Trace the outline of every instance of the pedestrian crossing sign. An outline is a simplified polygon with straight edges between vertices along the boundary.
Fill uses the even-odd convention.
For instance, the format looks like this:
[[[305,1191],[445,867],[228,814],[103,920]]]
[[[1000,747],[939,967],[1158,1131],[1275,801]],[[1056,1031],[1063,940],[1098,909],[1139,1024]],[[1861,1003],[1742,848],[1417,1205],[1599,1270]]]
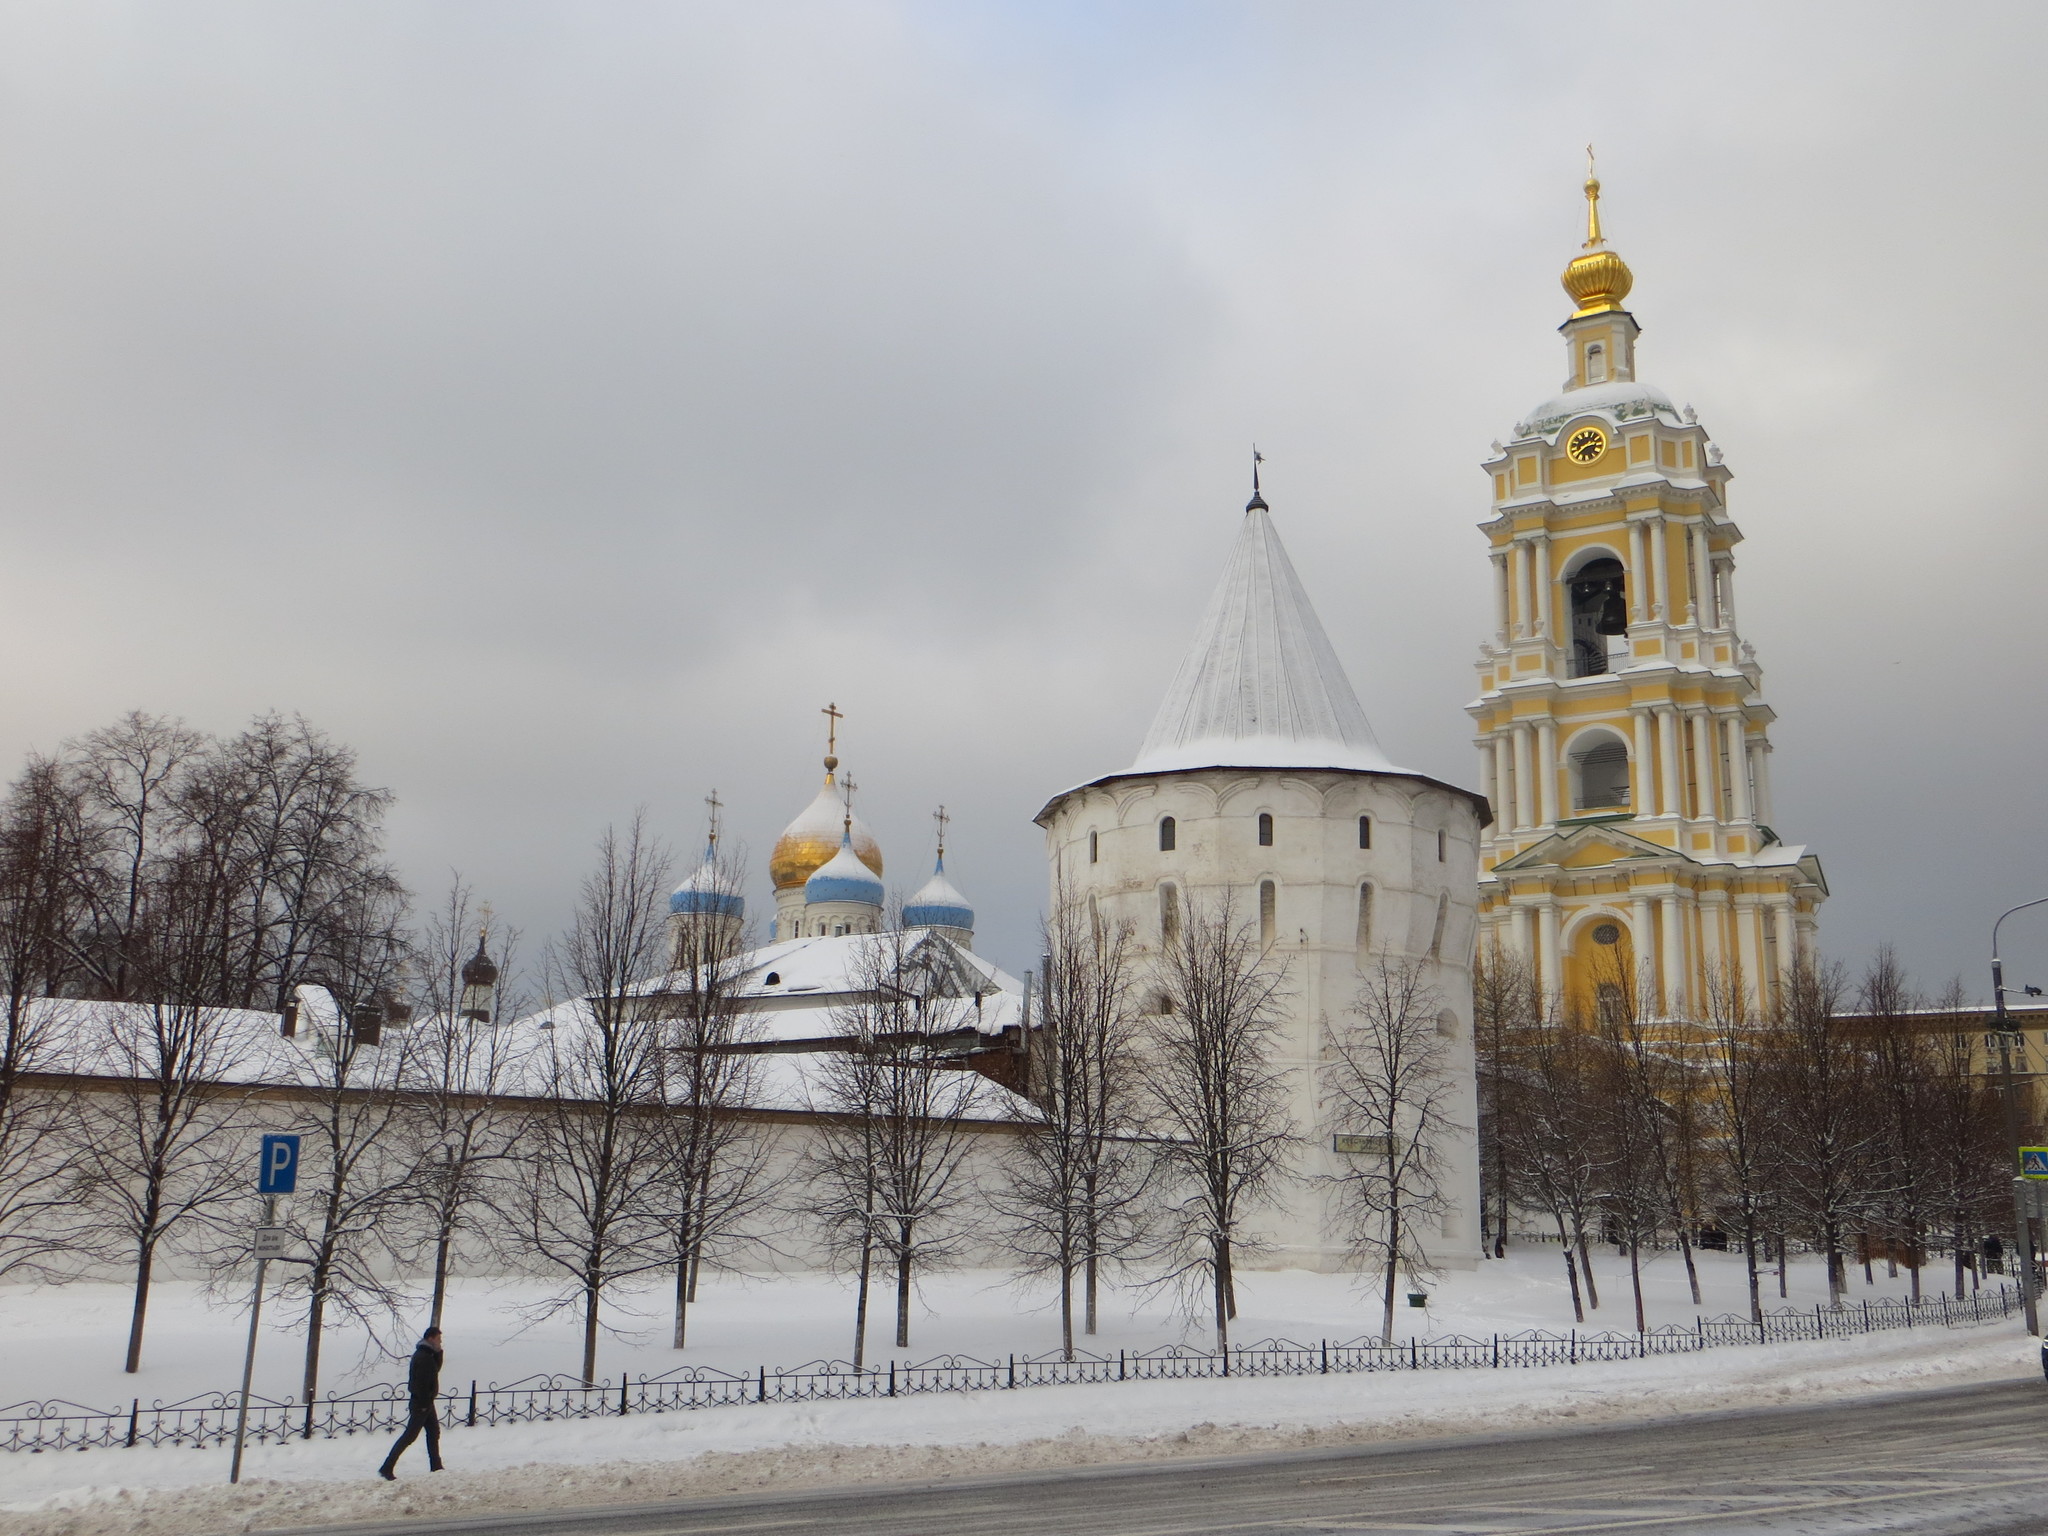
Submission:
[[[2021,1147],[2019,1150],[2022,1176],[2029,1179],[2048,1180],[2048,1147]]]

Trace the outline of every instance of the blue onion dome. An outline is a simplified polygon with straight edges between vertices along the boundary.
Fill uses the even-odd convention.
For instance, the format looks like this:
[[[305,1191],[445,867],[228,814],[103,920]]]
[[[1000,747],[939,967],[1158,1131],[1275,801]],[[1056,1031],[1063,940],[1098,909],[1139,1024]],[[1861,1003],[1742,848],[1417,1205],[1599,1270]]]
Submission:
[[[942,927],[973,931],[974,911],[963,896],[945,876],[942,853],[937,862],[934,874],[904,906],[902,917],[904,927]]]
[[[728,883],[716,863],[715,856],[707,851],[706,858],[696,871],[672,892],[669,903],[672,914],[735,917],[743,916],[744,900],[739,894],[727,888]]]
[[[851,837],[843,835],[841,845],[837,853],[808,877],[804,884],[805,904],[828,902],[849,902],[878,907],[882,906],[885,892],[882,881],[858,855]]]

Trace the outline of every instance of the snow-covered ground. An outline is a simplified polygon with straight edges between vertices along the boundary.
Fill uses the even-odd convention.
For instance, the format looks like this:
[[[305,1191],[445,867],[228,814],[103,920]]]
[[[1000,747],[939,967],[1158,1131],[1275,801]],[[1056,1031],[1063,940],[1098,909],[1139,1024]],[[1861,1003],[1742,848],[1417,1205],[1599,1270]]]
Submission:
[[[1811,1344],[1726,1349],[1603,1366],[1360,1377],[1108,1384],[849,1403],[749,1406],[656,1416],[449,1432],[449,1472],[430,1478],[416,1448],[395,1488],[370,1480],[383,1440],[313,1441],[252,1450],[241,1489],[225,1490],[225,1450],[146,1449],[0,1457],[0,1529],[39,1533],[175,1532],[656,1499],[750,1487],[777,1487],[1449,1433],[1709,1409],[2030,1375],[2034,1356],[2016,1321],[1975,1328],[1914,1330]],[[163,1287],[141,1377],[119,1372],[123,1299],[114,1287],[0,1291],[0,1335],[10,1399],[51,1396],[104,1405],[233,1386],[242,1322],[233,1309],[210,1310],[190,1288]],[[694,1345],[678,1358],[653,1295],[633,1337],[606,1339],[601,1370],[658,1373],[685,1360],[722,1366],[787,1365],[847,1353],[850,1291],[822,1276],[706,1284]],[[517,1309],[534,1298],[533,1286],[465,1283],[448,1311],[449,1381],[500,1380],[575,1366],[576,1334],[569,1318],[524,1327]],[[994,1274],[940,1276],[920,1296],[909,1359],[953,1350],[988,1357],[1055,1346],[1057,1325],[1041,1294],[1021,1296]],[[1538,1248],[1443,1281],[1426,1312],[1401,1308],[1403,1328],[1428,1334],[1571,1326],[1557,1251]],[[1245,1275],[1238,1339],[1354,1337],[1370,1327],[1370,1303],[1346,1278],[1285,1272]],[[1095,1347],[1142,1348],[1186,1337],[1164,1301],[1116,1294]],[[1677,1257],[1661,1256],[1648,1273],[1653,1323],[1693,1317]],[[361,1337],[331,1343],[332,1387],[395,1377],[391,1362],[364,1365]],[[1741,1308],[1741,1263],[1702,1254],[1708,1313]],[[259,1389],[289,1395],[300,1340],[283,1333],[266,1337]],[[1602,1259],[1602,1306],[1588,1326],[1629,1326],[1626,1267]],[[1825,1295],[1818,1265],[1794,1265],[1790,1301],[1809,1305]],[[1901,1295],[1881,1274],[1867,1296]]]

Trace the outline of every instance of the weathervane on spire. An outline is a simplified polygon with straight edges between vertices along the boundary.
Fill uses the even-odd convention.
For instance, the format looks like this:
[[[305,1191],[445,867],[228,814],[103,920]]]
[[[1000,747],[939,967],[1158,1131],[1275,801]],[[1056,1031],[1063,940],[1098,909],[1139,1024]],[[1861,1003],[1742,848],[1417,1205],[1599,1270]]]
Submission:
[[[1593,250],[1604,244],[1598,206],[1601,187],[1596,175],[1594,149],[1589,143],[1586,147],[1588,166],[1584,190],[1588,205],[1588,237],[1584,244],[1584,249]]]
[[[1254,442],[1252,450],[1252,468],[1253,490],[1252,496],[1245,509],[1247,513],[1255,510],[1267,508],[1260,487],[1260,466],[1263,462],[1263,457]]]
[[[828,717],[828,751],[824,761],[828,774],[835,770],[838,764],[836,753],[836,728],[843,715],[836,707],[836,702],[831,702],[820,712]]]

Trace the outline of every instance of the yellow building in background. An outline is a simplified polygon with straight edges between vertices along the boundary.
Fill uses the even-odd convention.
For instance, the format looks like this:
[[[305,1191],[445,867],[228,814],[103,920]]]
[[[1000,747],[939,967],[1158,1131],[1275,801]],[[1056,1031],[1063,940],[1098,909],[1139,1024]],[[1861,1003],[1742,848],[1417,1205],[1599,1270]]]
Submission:
[[[1780,840],[1772,825],[1768,728],[1773,719],[1753,650],[1737,633],[1733,549],[1743,536],[1727,510],[1728,468],[1694,415],[1636,377],[1637,322],[1623,306],[1634,277],[1601,236],[1598,181],[1588,174],[1588,239],[1561,279],[1576,308],[1563,325],[1569,373],[1562,393],[1536,409],[1488,459],[1493,517],[1481,526],[1491,544],[1498,624],[1479,661],[1480,696],[1468,707],[1477,725],[1485,791],[1496,813],[1481,850],[1480,941],[1525,957],[1545,990],[1584,1007],[1604,977],[1639,976],[1644,1010],[1666,1017],[1696,1016],[1707,1008],[1709,977],[1740,975],[1751,1008],[1768,1008],[1787,969],[1813,943],[1817,911],[1828,890],[1817,858]]]

